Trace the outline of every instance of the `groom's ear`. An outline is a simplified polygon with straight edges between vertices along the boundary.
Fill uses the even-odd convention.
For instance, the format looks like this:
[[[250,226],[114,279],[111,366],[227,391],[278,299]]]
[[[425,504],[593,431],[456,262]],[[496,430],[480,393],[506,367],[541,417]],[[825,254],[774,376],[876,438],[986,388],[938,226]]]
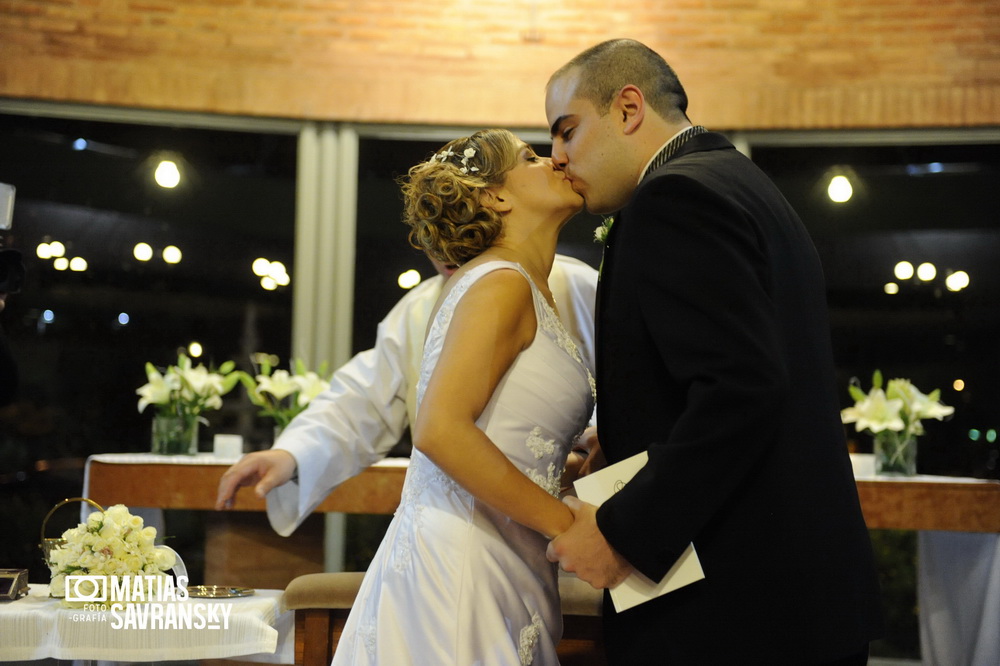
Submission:
[[[491,209],[499,213],[506,213],[511,210],[512,204],[508,195],[502,187],[489,187],[481,191],[480,198],[480,202],[483,206]]]
[[[641,125],[644,119],[646,107],[644,96],[641,90],[634,85],[630,84],[622,88],[612,103],[612,109],[619,116],[623,133],[627,135],[635,133]]]

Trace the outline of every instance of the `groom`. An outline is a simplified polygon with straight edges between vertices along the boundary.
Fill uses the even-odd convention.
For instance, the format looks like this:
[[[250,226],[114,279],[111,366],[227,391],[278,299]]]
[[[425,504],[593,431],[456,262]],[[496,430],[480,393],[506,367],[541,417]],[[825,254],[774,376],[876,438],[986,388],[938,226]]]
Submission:
[[[692,541],[707,578],[619,614],[606,602],[605,625],[609,660],[614,664],[866,664],[869,641],[881,633],[877,579],[839,416],[822,272],[815,249],[799,218],[768,178],[719,134],[692,125],[686,114],[687,97],[674,72],[661,57],[637,41],[615,40],[589,48],[556,72],[547,85],[546,112],[553,139],[552,157],[584,198],[589,212],[615,215],[606,242],[597,311],[597,383],[599,394],[599,439],[609,464],[646,450],[650,461],[627,486],[598,509],[570,498],[577,520],[572,528],[551,542],[548,556],[596,587],[612,587],[634,569],[658,581]]]

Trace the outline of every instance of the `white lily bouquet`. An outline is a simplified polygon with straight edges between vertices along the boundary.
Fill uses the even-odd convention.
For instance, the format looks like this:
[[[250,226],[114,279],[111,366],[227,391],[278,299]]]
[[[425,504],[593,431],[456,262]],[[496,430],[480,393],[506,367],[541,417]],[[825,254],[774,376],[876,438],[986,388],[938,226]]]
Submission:
[[[277,429],[283,429],[300,413],[305,409],[312,400],[328,387],[333,373],[329,371],[327,362],[322,363],[316,371],[308,370],[301,359],[294,359],[291,364],[293,372],[275,368],[279,361],[278,356],[262,353],[254,354],[253,360],[259,371],[255,377],[245,373],[240,373],[240,380],[244,385],[252,403],[262,409],[258,413],[273,420]]]
[[[907,379],[891,379],[883,390],[883,375],[877,369],[873,374],[871,390],[866,394],[860,387],[857,379],[853,379],[847,389],[855,402],[854,406],[843,409],[841,415],[843,424],[854,423],[857,431],[868,430],[874,436],[876,473],[911,475],[916,474],[916,438],[925,432],[920,419],[933,418],[940,420],[954,413],[954,408],[940,403],[940,389],[935,389],[929,394],[924,394]]]
[[[86,522],[63,532],[62,539],[66,542],[51,549],[47,561],[51,575],[50,596],[64,599],[62,605],[69,607],[81,607],[91,602],[102,583],[106,591],[109,587],[114,575],[121,581],[126,576],[144,576],[143,583],[147,584],[159,577],[167,578],[166,572],[178,563],[173,549],[155,545],[156,529],[145,525],[141,517],[132,515],[124,505],[119,504],[89,515]],[[67,576],[81,576],[70,581],[71,585],[67,587]]]
[[[136,390],[139,396],[138,409],[141,413],[149,405],[157,406],[157,416],[153,428],[153,452],[168,454],[193,454],[197,452],[197,426],[199,421],[204,422],[203,411],[221,409],[223,396],[233,389],[240,379],[232,361],[225,362],[214,372],[201,364],[194,366],[190,358],[180,353],[177,365],[167,367],[162,373],[150,363],[145,364],[148,383]]]

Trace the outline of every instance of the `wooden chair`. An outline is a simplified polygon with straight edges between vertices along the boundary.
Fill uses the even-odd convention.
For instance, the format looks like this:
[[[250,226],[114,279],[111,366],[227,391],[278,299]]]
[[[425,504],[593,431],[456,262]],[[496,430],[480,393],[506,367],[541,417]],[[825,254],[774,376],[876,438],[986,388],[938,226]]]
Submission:
[[[295,662],[297,666],[329,666],[363,576],[363,572],[319,573],[302,575],[291,581],[284,591],[284,605],[295,612]],[[559,580],[564,626],[563,637],[557,648],[561,666],[604,666],[606,662],[604,656],[601,612],[603,593],[573,576],[561,574]]]

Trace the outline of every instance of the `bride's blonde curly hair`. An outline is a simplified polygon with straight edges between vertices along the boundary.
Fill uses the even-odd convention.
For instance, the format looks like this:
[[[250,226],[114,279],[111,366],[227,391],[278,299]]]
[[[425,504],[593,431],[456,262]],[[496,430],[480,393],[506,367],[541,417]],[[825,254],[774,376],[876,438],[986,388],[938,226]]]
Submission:
[[[515,135],[504,129],[480,130],[471,136],[453,140],[427,160],[409,168],[408,175],[399,181],[404,197],[404,221],[410,226],[409,241],[416,248],[424,251],[439,261],[461,265],[482,253],[502,236],[502,215],[486,205],[482,195],[487,188],[503,184],[506,175],[516,164],[521,143]],[[464,161],[470,148],[476,152]]]

